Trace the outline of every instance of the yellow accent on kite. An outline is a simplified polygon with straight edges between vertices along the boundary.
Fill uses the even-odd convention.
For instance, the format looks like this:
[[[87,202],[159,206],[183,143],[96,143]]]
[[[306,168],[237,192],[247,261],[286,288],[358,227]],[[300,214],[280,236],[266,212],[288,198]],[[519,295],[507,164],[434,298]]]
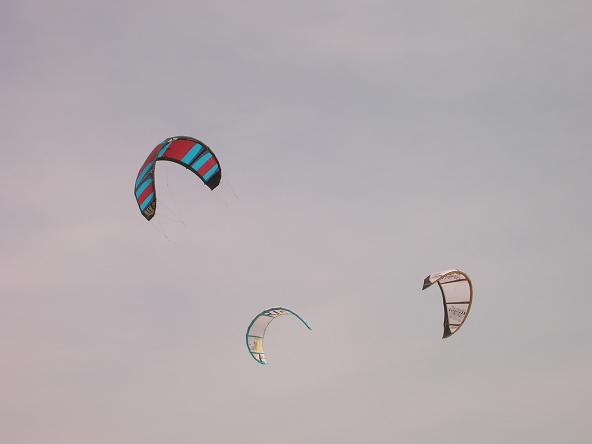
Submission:
[[[254,338],[253,352],[256,353],[263,353],[263,343],[262,338]]]

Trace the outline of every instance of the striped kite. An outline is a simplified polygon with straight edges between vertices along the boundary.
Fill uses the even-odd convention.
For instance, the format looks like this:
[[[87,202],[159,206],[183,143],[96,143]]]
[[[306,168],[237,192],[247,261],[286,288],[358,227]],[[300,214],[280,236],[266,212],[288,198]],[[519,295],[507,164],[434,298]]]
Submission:
[[[217,158],[210,148],[202,142],[191,137],[183,136],[178,136],[166,139],[154,148],[140,169],[135,184],[134,193],[141,213],[147,220],[151,220],[155,213],[156,209],[155,166],[156,162],[163,160],[174,162],[182,165],[194,173],[212,190],[219,185],[221,178],[221,168]]]

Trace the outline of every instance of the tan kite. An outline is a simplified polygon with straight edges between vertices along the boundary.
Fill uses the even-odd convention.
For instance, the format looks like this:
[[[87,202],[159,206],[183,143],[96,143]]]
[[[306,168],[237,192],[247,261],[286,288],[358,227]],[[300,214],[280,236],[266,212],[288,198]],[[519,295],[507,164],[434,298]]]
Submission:
[[[462,271],[454,269],[429,275],[424,281],[423,290],[437,283],[442,294],[444,309],[444,331],[443,338],[447,338],[455,333],[459,330],[466,320],[470,311],[473,299],[473,289],[471,281],[468,275]]]

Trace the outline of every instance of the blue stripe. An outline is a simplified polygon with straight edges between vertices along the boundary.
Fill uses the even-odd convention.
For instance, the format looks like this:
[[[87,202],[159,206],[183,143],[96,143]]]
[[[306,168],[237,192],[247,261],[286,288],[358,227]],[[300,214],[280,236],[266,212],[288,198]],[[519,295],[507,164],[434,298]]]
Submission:
[[[203,148],[200,144],[196,143],[181,160],[184,163],[188,165],[196,158]]]
[[[140,207],[141,211],[143,211],[152,201],[154,197],[154,193],[151,193],[146,199]]]
[[[146,188],[151,184],[153,180],[150,178],[145,181],[142,184],[136,191],[136,198],[140,198],[139,197]]]
[[[168,148],[169,148],[170,144],[171,143],[167,143],[159,152],[157,158],[161,158],[165,153]]]
[[[219,167],[216,163],[207,173],[203,175],[203,179],[204,181],[208,181],[219,169]]]
[[[212,158],[212,154],[209,152],[199,158],[191,167],[197,171],[202,166],[211,158]]]
[[[151,163],[147,165],[145,169],[141,172],[136,181],[136,187],[140,184],[146,173],[151,169],[154,164],[154,162],[151,162]]]

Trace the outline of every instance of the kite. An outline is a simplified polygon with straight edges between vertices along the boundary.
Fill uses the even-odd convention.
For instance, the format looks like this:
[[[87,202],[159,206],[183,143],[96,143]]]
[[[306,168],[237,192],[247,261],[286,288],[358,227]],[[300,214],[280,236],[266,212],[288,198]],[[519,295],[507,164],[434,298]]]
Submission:
[[[246,343],[251,356],[259,363],[264,365],[267,364],[265,357],[263,346],[263,342],[266,331],[270,323],[277,317],[285,315],[292,315],[299,319],[310,331],[312,329],[307,322],[296,313],[288,309],[280,307],[276,307],[265,310],[257,315],[252,321],[249,326],[246,333]]]
[[[438,282],[442,295],[444,307],[444,330],[443,339],[452,335],[459,330],[466,320],[470,311],[473,299],[473,289],[471,281],[468,275],[462,271],[454,269],[432,274],[425,278],[422,291]]]
[[[219,185],[221,178],[221,167],[215,155],[207,145],[200,141],[191,137],[183,136],[167,138],[154,148],[140,169],[135,184],[134,193],[141,213],[148,221],[152,219],[156,210],[155,165],[157,161],[166,160],[182,165],[194,173],[213,191]]]

